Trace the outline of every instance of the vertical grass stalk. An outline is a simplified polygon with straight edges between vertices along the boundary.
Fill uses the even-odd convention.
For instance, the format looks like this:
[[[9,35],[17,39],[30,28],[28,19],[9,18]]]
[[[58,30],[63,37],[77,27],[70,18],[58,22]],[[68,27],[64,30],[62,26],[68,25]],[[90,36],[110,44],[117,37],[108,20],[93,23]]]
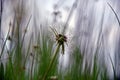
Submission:
[[[31,53],[33,59],[32,60],[31,71],[31,80],[33,80],[32,78],[33,74],[32,76],[33,71],[34,59],[34,57],[35,55]]]
[[[110,7],[113,12],[114,13],[119,25],[120,27],[120,21],[117,14],[113,8],[109,3],[107,3],[109,7]]]
[[[48,74],[50,70],[51,69],[56,57],[58,52],[59,52],[60,46],[60,44],[58,44],[58,45],[55,52],[51,61],[46,72],[45,73],[42,80],[46,80]]]

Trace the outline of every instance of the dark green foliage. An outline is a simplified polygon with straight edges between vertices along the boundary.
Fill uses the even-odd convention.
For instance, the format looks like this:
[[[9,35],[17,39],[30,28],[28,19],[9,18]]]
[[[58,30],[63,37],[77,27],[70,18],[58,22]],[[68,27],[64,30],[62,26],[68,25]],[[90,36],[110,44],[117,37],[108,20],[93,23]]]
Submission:
[[[4,80],[5,79],[4,72],[4,67],[2,62],[0,65],[0,80]]]

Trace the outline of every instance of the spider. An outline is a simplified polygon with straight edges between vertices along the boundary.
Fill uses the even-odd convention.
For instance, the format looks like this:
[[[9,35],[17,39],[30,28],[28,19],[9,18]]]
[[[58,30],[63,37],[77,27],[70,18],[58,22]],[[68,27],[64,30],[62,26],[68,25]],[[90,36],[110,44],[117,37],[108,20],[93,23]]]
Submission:
[[[57,30],[55,28],[51,28],[51,29],[54,33],[56,37],[56,41],[58,45],[62,46],[62,50],[63,54],[62,52],[63,55],[65,50],[64,47],[64,43],[67,42],[67,37],[66,36],[62,34],[58,34]]]

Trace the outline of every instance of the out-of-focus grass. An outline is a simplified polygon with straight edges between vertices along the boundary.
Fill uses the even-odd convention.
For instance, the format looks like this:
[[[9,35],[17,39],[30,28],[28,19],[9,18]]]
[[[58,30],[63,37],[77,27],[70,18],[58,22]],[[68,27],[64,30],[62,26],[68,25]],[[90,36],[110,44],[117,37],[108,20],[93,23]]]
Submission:
[[[55,49],[55,44],[50,38],[49,34],[46,34],[44,30],[41,28],[37,35],[37,38],[35,40],[36,44],[32,44],[31,45],[33,36],[32,36],[28,42],[29,42],[29,44],[26,48],[26,53],[24,53],[22,52],[22,48],[19,46],[18,45],[12,50],[10,52],[8,51],[9,58],[4,67],[2,62],[0,66],[1,73],[0,71],[1,76],[0,78],[4,80],[41,80],[43,77],[48,67],[51,60],[51,58]],[[100,69],[97,65],[97,60],[96,62],[97,56],[94,57],[94,60],[92,72],[91,70],[87,65],[87,63],[86,62],[85,69],[86,70],[83,70],[83,66],[84,54],[81,53],[80,48],[75,46],[75,49],[73,51],[73,63],[71,68],[68,68],[67,72],[64,75],[64,72],[62,72],[58,73],[57,62],[58,64],[58,58],[55,59],[53,64],[52,67],[51,69],[50,67],[50,71],[46,77],[47,80],[52,79],[49,77],[54,76],[58,77],[57,78],[57,80],[98,80],[100,75],[99,69]],[[102,75],[100,79],[104,79],[103,80],[107,79],[107,73],[105,73],[103,74],[105,75],[101,74]],[[20,42],[17,44],[21,45],[22,43]],[[34,49],[32,51],[32,53],[30,49]],[[26,56],[23,56],[23,54],[26,54]],[[29,64],[29,66],[26,65]]]
[[[17,20],[18,24],[16,29],[17,33],[17,43],[13,49],[9,51],[7,51],[8,55],[8,59],[6,63],[0,62],[0,80],[41,80],[43,77],[48,67],[51,60],[51,55],[52,57],[55,50],[55,44],[51,39],[49,34],[50,32],[41,28],[40,30],[37,30],[36,34],[32,34],[30,39],[28,41],[28,46],[24,49],[26,49],[26,53],[22,50],[24,45],[23,44],[25,40],[26,31],[23,34],[22,40],[20,35],[23,33],[19,33],[20,31],[20,20]],[[108,80],[107,72],[105,67],[103,66],[104,70],[105,69],[102,73],[100,69],[101,69],[97,64],[97,57],[99,57],[95,55],[93,58],[94,58],[93,64],[93,68],[91,70],[88,65],[86,61],[85,64],[84,69],[83,71],[84,53],[81,53],[80,48],[76,46],[79,46],[80,45],[76,45],[74,49],[73,50],[72,57],[73,55],[73,62],[69,69],[69,66],[67,71],[66,69],[67,72],[58,72],[58,67],[57,69],[58,63],[58,58],[55,59],[53,64],[52,65],[51,69],[50,67],[50,72],[47,74],[46,79],[49,80],[53,80],[55,79],[49,77],[53,76],[57,77],[55,80],[101,80]],[[4,53],[5,45],[3,45],[2,51],[0,55],[0,60]],[[36,44],[33,44],[32,41],[35,37],[35,40]],[[65,28],[66,29],[66,27],[68,23],[66,23]],[[27,30],[28,24],[25,29],[26,30]],[[4,40],[8,40],[8,36],[7,38]],[[63,30],[63,34],[64,32],[65,30]],[[9,36],[9,32],[8,30],[8,34]],[[6,44],[6,43],[7,42],[3,43]],[[25,54],[27,55],[22,55]],[[43,25],[42,27],[44,27]],[[29,24],[29,21],[28,22]],[[4,64],[6,65],[3,65]]]
[[[3,68],[3,64],[1,61],[0,68],[0,76],[1,80],[41,80],[43,77],[48,67],[52,57],[55,50],[55,42],[52,41],[49,34],[51,32],[47,31],[44,31],[43,26],[38,30],[39,31],[35,33],[37,34],[33,36],[33,33],[28,41],[29,44],[28,45],[26,48],[26,52],[24,53],[22,50],[24,47],[21,48],[21,45],[23,45],[23,39],[20,39],[17,37],[19,40],[17,41],[19,41],[12,50],[8,51],[10,50],[7,51],[8,55],[8,59]],[[55,59],[53,64],[52,65],[51,69],[50,67],[50,71],[47,75],[46,78],[47,80],[52,79],[49,77],[55,76],[57,80],[98,80],[99,78],[100,73],[99,72],[99,67],[97,66],[97,62],[96,60],[97,56],[94,57],[94,60],[92,72],[91,70],[87,65],[87,63],[86,62],[85,69],[86,70],[83,70],[83,66],[84,54],[82,53],[81,52],[79,47],[76,47],[80,45],[76,45],[73,51],[73,55],[72,53],[73,59],[73,63],[70,69],[68,66],[68,69],[66,73],[62,72],[59,73],[58,70],[57,65],[58,67],[58,58]],[[102,73],[102,78],[103,80],[107,78],[106,75],[108,73],[104,73],[104,76]],[[32,41],[33,38],[37,38],[35,40],[36,44],[33,44]],[[24,35],[27,33],[23,33]],[[22,55],[25,54],[26,54],[27,55]],[[32,48],[32,53],[31,51]],[[25,39],[25,36],[24,37]],[[27,66],[28,65],[30,66]]]
[[[96,58],[97,56],[94,57],[94,60],[92,72],[89,66],[86,66],[89,64],[85,63],[85,66],[84,67],[85,67],[83,71],[83,67],[84,54],[81,54],[80,48],[79,47],[75,47],[73,54],[73,59],[74,59],[72,67],[71,67],[69,71],[68,69],[68,71],[65,75],[63,79],[64,80],[98,80],[99,78],[99,74],[100,74],[98,65],[97,64]],[[61,77],[61,74],[60,75]]]

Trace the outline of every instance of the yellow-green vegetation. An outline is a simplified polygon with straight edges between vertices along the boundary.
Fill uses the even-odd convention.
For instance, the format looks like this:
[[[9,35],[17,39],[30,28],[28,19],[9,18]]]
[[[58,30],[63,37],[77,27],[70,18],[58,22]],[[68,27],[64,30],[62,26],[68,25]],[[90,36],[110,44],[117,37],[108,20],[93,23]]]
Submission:
[[[31,15],[25,28],[24,32],[21,32],[20,29],[21,18],[23,17],[22,11],[18,11],[17,16],[15,16],[15,21],[12,23],[17,25],[13,26],[9,27],[9,28],[6,39],[3,42],[3,43],[0,54],[0,80],[107,80],[109,79],[107,74],[106,67],[105,68],[103,64],[103,72],[101,69],[98,65],[97,57],[98,57],[96,52],[96,55],[92,58],[94,58],[92,70],[91,67],[89,67],[87,62],[84,62],[84,58],[85,54],[81,52],[79,45],[73,45],[74,49],[70,49],[72,50],[72,56],[73,62],[71,62],[71,66],[68,66],[67,70],[63,71],[58,71],[58,64],[59,58],[58,60],[59,54],[61,49],[61,53],[60,55],[64,56],[65,52],[65,44],[67,41],[67,36],[64,34],[67,28],[67,25],[73,10],[71,10],[67,20],[63,29],[63,33],[58,33],[56,29],[54,28],[46,27],[51,29],[51,31],[48,31],[48,29],[42,29],[48,25],[46,24],[40,24],[42,25],[40,29],[38,31],[36,28],[36,32],[34,32],[30,35],[30,39],[27,40],[28,45],[24,45],[25,39],[27,32],[29,32],[28,27],[32,17],[32,15]],[[10,49],[6,49],[6,44],[8,40],[11,41],[12,48],[11,46]],[[2,61],[2,56],[7,53],[7,60],[5,63],[3,59]],[[51,35],[54,35],[56,42],[54,42],[49,34],[50,32],[54,33]],[[119,22],[117,15],[111,6],[109,5],[112,9],[117,18],[118,22]],[[14,44],[13,45],[14,40],[13,37],[17,38],[16,39],[16,43]],[[114,79],[116,79],[115,73],[115,69],[114,72]],[[13,31],[14,33],[15,34],[11,34],[10,31]],[[85,63],[84,70],[83,67],[83,63]],[[15,31],[14,28],[11,27],[15,27]],[[114,70],[114,66],[113,64],[113,68]],[[57,46],[56,44],[57,41]]]

